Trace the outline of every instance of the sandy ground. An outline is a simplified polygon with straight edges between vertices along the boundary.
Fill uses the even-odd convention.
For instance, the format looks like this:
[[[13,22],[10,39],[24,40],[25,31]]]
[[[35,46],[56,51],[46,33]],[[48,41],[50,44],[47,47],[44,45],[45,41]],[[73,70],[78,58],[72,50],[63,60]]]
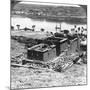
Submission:
[[[26,52],[25,45],[17,42],[16,40],[11,40],[11,57],[15,57],[21,54]]]
[[[46,69],[43,70],[39,69],[23,68],[24,67],[17,68],[11,67],[11,87],[12,89],[19,88],[32,88],[47,87],[61,86],[76,85],[85,85],[87,84],[86,77],[86,64],[78,65],[74,64],[73,66],[64,72],[57,72],[52,70]]]
[[[15,30],[17,31],[11,31],[11,35],[14,36],[23,36],[28,38],[37,39],[43,39],[48,37],[46,36],[50,36],[52,35],[48,33],[48,34],[44,32],[37,31],[35,32],[29,31],[25,31],[23,30],[19,31]]]
[[[80,64],[82,65],[75,64],[73,65],[72,66],[72,67],[68,69],[64,72],[57,72],[53,70],[45,69],[42,70],[40,69],[25,68],[23,67],[11,67],[11,87],[12,89],[21,88],[32,88],[47,87],[61,86],[80,85],[85,85],[87,84],[86,77],[86,64]],[[14,57],[15,57],[25,52],[26,52],[25,48],[23,44],[16,42],[18,41],[12,40],[11,41],[11,61],[13,56]]]

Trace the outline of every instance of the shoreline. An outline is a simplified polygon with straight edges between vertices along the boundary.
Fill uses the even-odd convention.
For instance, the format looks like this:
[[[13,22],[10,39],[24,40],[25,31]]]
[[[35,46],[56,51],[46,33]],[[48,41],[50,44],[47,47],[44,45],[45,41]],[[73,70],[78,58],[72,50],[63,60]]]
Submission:
[[[27,15],[11,15],[11,17],[18,17],[25,18],[29,18],[33,20],[37,20],[39,21],[43,20],[41,21],[45,20],[49,22],[66,22],[72,24],[70,23],[75,24],[75,23],[78,24],[87,24],[87,18],[83,18],[73,17],[65,16],[67,17],[62,16],[64,17],[52,17],[48,16],[50,17],[44,16],[38,16],[32,15],[34,16],[30,15],[25,16]]]

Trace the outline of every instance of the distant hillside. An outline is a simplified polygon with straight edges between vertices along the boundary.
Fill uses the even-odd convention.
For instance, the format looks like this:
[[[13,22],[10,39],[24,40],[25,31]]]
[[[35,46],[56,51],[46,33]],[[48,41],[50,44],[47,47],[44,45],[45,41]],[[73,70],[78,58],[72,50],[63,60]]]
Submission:
[[[29,4],[31,5],[25,4],[16,4],[14,7],[15,10],[23,10],[29,12],[31,10],[35,11],[33,10],[42,11],[43,13],[47,13],[51,15],[64,16],[78,16],[81,17],[79,16],[83,17],[81,16],[86,17],[86,13],[84,9],[81,7],[75,7],[67,6],[69,7],[65,6],[53,6],[43,5],[39,5]]]

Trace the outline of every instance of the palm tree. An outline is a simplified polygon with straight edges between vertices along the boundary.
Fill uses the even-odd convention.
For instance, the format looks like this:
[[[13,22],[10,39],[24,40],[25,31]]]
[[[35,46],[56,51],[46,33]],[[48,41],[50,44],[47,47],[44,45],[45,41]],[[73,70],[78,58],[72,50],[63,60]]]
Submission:
[[[14,30],[14,26],[11,26],[11,30]]]
[[[44,32],[46,30],[42,28],[41,27],[41,32]]]
[[[18,24],[16,25],[18,30],[20,30],[20,25]]]
[[[57,28],[58,30],[57,25],[56,23],[56,27],[55,28],[57,33]]]
[[[35,27],[37,26],[33,25],[32,26],[32,31],[35,31]]]
[[[74,25],[74,29],[75,28],[78,26]]]

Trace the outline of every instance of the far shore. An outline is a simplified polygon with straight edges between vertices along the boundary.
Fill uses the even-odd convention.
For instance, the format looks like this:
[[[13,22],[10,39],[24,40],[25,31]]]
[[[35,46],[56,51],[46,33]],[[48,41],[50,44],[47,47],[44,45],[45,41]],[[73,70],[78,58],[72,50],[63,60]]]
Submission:
[[[34,16],[30,15],[25,16],[27,15],[16,15],[12,14],[14,15],[11,14],[11,17],[16,17],[25,18],[29,18],[37,20],[45,20],[51,22],[65,22],[72,23],[83,24],[87,24],[87,18],[84,18],[80,17],[82,18],[78,17],[69,17],[67,16],[63,17],[65,16],[58,17],[54,17],[48,16],[50,17],[42,16],[38,16],[32,15]]]

